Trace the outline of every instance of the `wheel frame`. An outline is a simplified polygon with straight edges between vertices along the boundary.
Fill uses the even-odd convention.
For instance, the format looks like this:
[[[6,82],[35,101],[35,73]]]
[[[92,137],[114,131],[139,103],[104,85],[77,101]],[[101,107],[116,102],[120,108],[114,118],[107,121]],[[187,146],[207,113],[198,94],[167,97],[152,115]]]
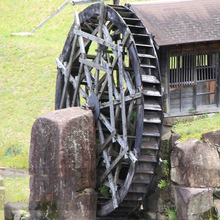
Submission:
[[[131,163],[123,186],[117,194],[117,205],[111,199],[103,205],[98,210],[98,216],[104,216],[114,211],[118,206],[125,198],[127,194],[136,170],[136,163]],[[135,86],[137,91],[142,93],[142,80],[139,63],[139,59],[136,46],[134,40],[131,35],[126,42],[126,47],[130,49],[128,49],[130,61],[135,75]],[[143,129],[144,111],[144,98],[142,94],[141,96],[137,101],[137,113],[136,136],[134,148],[135,150],[135,156],[138,160],[140,154]],[[126,24],[120,15],[110,6],[105,6],[105,19],[113,23],[125,37],[129,31]],[[99,4],[95,4],[90,6],[83,11],[79,15],[79,26],[81,26],[87,21],[95,16],[98,17],[101,13],[102,9]],[[76,28],[76,24],[73,25],[70,30],[61,55],[60,58],[60,62],[63,64],[68,61],[71,53],[70,46],[74,39],[74,28]],[[57,80],[56,89],[55,108],[58,109],[60,108],[59,104],[62,96],[62,91],[65,84],[64,79],[62,75],[62,68],[58,68]]]

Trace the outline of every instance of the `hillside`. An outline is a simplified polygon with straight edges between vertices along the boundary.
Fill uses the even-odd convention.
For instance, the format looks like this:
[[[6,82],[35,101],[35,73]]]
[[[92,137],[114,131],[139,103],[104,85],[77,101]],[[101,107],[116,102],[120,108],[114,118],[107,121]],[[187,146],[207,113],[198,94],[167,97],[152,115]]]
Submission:
[[[63,0],[45,1],[37,1],[33,0],[27,1],[22,0],[18,1],[5,0],[0,3],[1,18],[0,27],[0,55],[2,62],[0,62],[0,124],[1,128],[0,133],[0,162],[1,166],[11,167],[15,168],[28,169],[28,154],[30,142],[30,136],[32,124],[39,115],[54,109],[55,84],[56,78],[56,70],[55,59],[60,54],[68,32],[74,19],[74,10],[80,10],[87,5],[75,6],[69,5],[57,16],[51,20],[43,27],[35,32],[34,36],[30,37],[12,36],[9,34],[20,32],[29,32],[46,18],[64,2]]]
[[[0,124],[1,128],[0,133],[0,166],[16,168],[28,170],[28,157],[30,141],[31,127],[38,116],[46,112],[54,110],[55,83],[56,79],[56,71],[55,58],[59,57],[68,32],[74,20],[74,10],[80,11],[88,5],[73,6],[71,5],[66,6],[62,12],[48,22],[31,37],[11,36],[11,33],[24,32],[29,32],[38,25],[62,4],[65,0],[58,0],[50,1],[44,0],[40,1],[32,0],[27,1],[19,0],[5,0],[0,2],[1,19],[0,28],[0,55],[1,59],[0,66]],[[209,127],[212,123],[212,119],[204,117],[202,122],[208,130],[220,128],[220,117],[216,116],[213,120],[215,123],[215,127]],[[194,131],[188,130],[191,136],[199,132],[195,129]],[[181,125],[178,123],[175,126],[176,132]],[[210,121],[205,124],[206,119]],[[199,126],[200,131],[203,128]],[[182,125],[189,128],[189,124],[188,126]]]

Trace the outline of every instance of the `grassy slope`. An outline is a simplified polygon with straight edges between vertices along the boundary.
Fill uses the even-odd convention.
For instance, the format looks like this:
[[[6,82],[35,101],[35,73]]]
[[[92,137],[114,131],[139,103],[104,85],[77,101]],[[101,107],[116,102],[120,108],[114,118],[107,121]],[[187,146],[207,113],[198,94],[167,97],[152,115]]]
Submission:
[[[64,0],[5,0],[0,2],[0,56],[1,60],[0,65],[0,155],[0,166],[10,167],[24,169],[28,170],[28,156],[30,140],[31,127],[38,116],[54,109],[55,82],[56,78],[56,66],[54,60],[60,54],[68,32],[72,24],[74,18],[73,14],[75,10],[80,11],[88,5],[73,6],[69,4],[63,11],[50,21],[42,28],[36,31],[33,37],[28,37],[10,36],[11,33],[30,31],[35,27],[62,4]],[[196,129],[190,129],[189,123],[177,123],[174,129],[179,132],[177,128],[182,126],[182,130],[189,129],[184,132],[180,131],[181,135],[196,133],[195,137],[202,129],[200,125],[196,125]],[[212,121],[205,124],[206,130],[212,130]],[[214,120],[216,124],[215,129],[220,128],[219,117]],[[9,150],[15,148],[18,152],[15,156],[11,154]]]
[[[188,140],[186,139],[192,138],[201,139],[203,133],[210,131],[219,130],[220,128],[220,113],[217,113],[212,116],[204,115],[201,117],[199,117],[191,121],[184,120],[179,122],[176,122],[173,126],[173,130],[174,132],[179,134],[182,136],[180,140],[181,141]]]
[[[63,0],[55,0],[51,1],[45,0],[31,0],[27,1],[21,0],[5,0],[0,2],[1,19],[0,26],[0,55],[1,59],[0,66],[0,150],[0,166],[28,169],[28,156],[31,128],[34,121],[39,115],[54,109],[54,100],[56,73],[56,66],[54,60],[60,54],[68,32],[74,19],[73,12],[77,7],[73,8],[70,4],[57,16],[48,22],[42,29],[38,30],[33,37],[10,36],[11,33],[30,31],[35,27],[50,14],[63,3]],[[8,148],[17,148],[19,153],[15,156],[5,156]]]

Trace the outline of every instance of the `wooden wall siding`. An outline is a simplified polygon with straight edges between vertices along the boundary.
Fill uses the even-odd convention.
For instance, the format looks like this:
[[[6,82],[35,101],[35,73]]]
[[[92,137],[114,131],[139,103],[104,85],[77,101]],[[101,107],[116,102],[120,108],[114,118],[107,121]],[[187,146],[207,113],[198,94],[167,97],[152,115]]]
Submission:
[[[193,96],[193,87],[178,87],[176,88],[172,88],[170,91],[170,113],[185,112],[187,112],[194,107],[193,102],[194,101]]]
[[[220,84],[219,63],[220,42],[208,42],[210,43],[205,43],[181,45],[161,47],[159,52],[159,56],[161,67],[162,80],[165,94],[164,107],[164,112],[173,115],[189,114],[192,109],[198,110],[207,108],[207,111],[210,107],[214,108],[219,107],[220,99],[220,88],[216,85]]]
[[[220,50],[220,41],[215,41],[213,42],[207,42],[195,43],[179,45],[175,45],[169,46],[169,51],[171,54],[176,53],[208,53],[206,52],[212,53],[219,52]]]
[[[201,82],[197,83],[197,106],[208,105],[210,105],[217,104],[216,95],[216,81],[210,81],[208,82]]]

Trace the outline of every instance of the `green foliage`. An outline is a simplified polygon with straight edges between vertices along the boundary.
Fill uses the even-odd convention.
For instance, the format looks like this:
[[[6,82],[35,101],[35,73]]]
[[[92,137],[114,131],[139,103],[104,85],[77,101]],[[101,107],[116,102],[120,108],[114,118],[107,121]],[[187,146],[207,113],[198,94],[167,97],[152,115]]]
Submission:
[[[57,219],[58,215],[57,206],[56,208],[56,203],[48,202],[41,202],[41,203],[39,202],[37,207],[36,210],[42,210],[43,212],[42,220],[46,220],[48,219],[52,220]]]
[[[104,197],[109,198],[111,197],[110,188],[108,186],[104,185],[102,185],[99,189],[101,193]]]
[[[169,164],[168,160],[163,160],[163,165],[162,166],[163,170],[163,174],[167,177],[169,177],[169,171],[170,173]]]
[[[202,215],[201,220],[215,220],[219,219],[220,216],[218,215],[217,215],[215,207],[210,207],[210,209],[204,213],[203,212],[203,217]]]
[[[177,220],[177,218],[176,209],[171,209],[167,208],[166,210],[165,208],[165,213],[166,217],[170,220]]]
[[[165,189],[166,187],[166,186],[170,185],[170,179],[169,172],[170,174],[169,161],[167,160],[163,160],[162,166],[162,170],[163,174],[165,177],[165,179],[161,179],[158,184],[158,187],[161,189]]]
[[[165,180],[160,180],[158,184],[158,186],[161,190],[162,189],[166,188],[167,185]]]
[[[25,178],[8,178],[4,179],[3,183],[5,188],[5,201],[15,202],[19,202],[28,203],[29,199],[30,192],[29,189],[29,177]]]
[[[173,126],[172,129],[174,132],[179,134],[182,136],[180,140],[181,142],[190,138],[201,139],[203,133],[214,130],[216,130],[220,129],[220,113],[217,113],[212,116],[209,116],[206,114],[202,116],[198,117],[193,120],[188,120],[176,121]]]
[[[190,114],[191,113],[193,116],[195,113],[195,108],[192,108],[188,110]]]

